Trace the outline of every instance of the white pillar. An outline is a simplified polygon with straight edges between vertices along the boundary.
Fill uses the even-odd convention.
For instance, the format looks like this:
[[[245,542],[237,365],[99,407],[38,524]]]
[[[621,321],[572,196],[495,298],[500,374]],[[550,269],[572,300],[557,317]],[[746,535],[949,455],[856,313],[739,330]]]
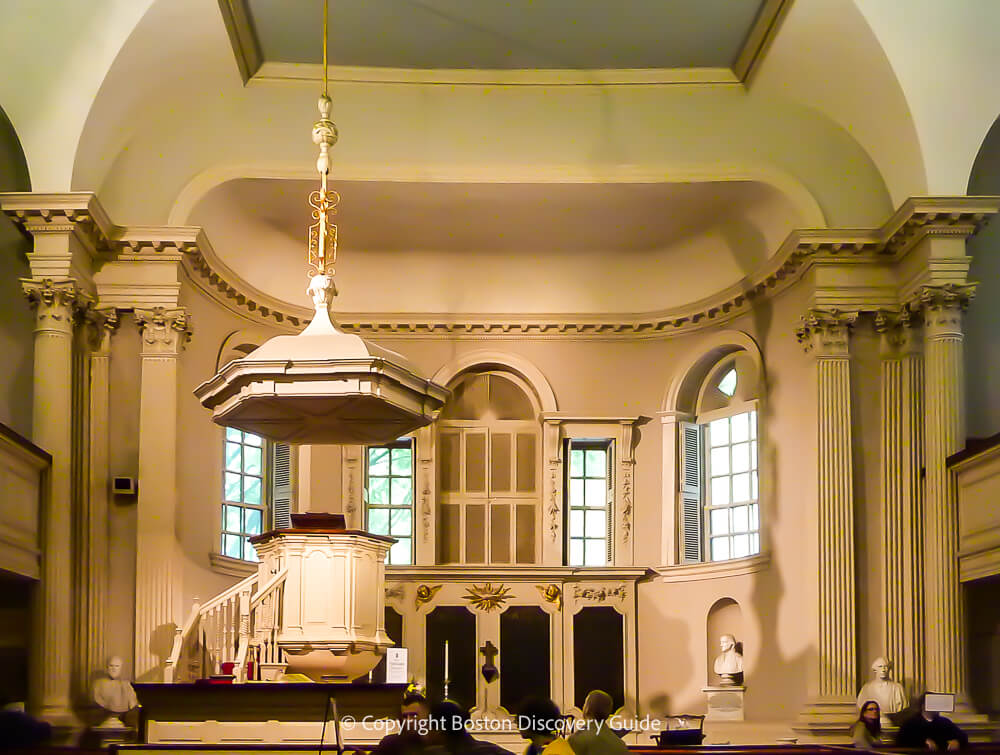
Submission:
[[[41,643],[33,673],[32,707],[44,718],[56,724],[70,724],[74,720],[70,707],[72,655],[72,612],[73,432],[73,328],[77,309],[89,300],[71,279],[57,280],[22,280],[23,290],[36,311],[34,343],[33,441],[52,455],[50,491],[42,512],[43,560],[38,622]]]
[[[557,418],[543,419],[542,436],[544,475],[542,482],[541,521],[541,564],[551,566],[563,565],[563,525],[562,426]]]
[[[965,630],[957,568],[957,497],[953,481],[946,466],[947,457],[963,448],[965,443],[965,413],[962,315],[975,291],[974,285],[923,286],[920,295],[925,324],[925,503],[924,516],[926,685],[932,691],[964,693],[966,679],[963,650]]]
[[[857,674],[856,607],[850,358],[850,331],[858,314],[814,309],[804,317],[798,340],[816,357],[818,397],[817,407],[818,555],[818,694],[802,713],[803,728],[818,733],[841,729],[856,715],[855,704]]]
[[[923,360],[917,319],[905,308],[897,312],[878,311],[875,320],[876,331],[881,335],[881,492],[883,504],[881,521],[883,562],[882,584],[885,603],[884,651],[893,664],[894,676],[912,695],[923,689],[924,628],[923,623],[923,482],[921,476],[923,465]]]
[[[142,333],[142,359],[140,401],[135,646],[135,677],[141,681],[162,681],[163,664],[169,651],[179,617],[177,611],[179,568],[176,557],[177,463],[177,359],[189,336],[187,315],[183,309],[135,309],[135,316]]]
[[[108,526],[110,487],[109,464],[110,442],[109,428],[110,416],[110,372],[111,336],[119,322],[115,308],[98,309],[92,327],[93,347],[90,356],[88,471],[89,475],[89,494],[83,498],[84,507],[80,517],[81,529],[79,563],[80,567],[79,642],[81,685],[85,688],[89,686],[89,673],[105,666],[108,654],[106,617],[108,590],[109,539]]]

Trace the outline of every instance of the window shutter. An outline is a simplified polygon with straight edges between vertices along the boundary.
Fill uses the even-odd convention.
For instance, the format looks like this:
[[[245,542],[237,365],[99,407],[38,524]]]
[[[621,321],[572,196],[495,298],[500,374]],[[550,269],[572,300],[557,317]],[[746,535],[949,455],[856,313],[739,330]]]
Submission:
[[[680,514],[681,532],[681,561],[685,563],[698,562],[702,561],[702,480],[703,476],[702,427],[696,424],[681,422],[680,426],[681,442],[681,483],[680,488],[681,510]]]
[[[291,447],[284,443],[273,443],[272,448],[272,473],[271,506],[273,524],[274,528],[291,528],[292,487],[291,482]]]

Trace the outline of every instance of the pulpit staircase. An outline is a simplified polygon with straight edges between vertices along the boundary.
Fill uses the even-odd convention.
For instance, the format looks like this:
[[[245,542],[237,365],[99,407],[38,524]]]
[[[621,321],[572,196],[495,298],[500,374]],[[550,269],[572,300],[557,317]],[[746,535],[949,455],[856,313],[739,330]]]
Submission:
[[[252,660],[264,679],[270,671],[284,667],[284,654],[277,642],[277,634],[281,625],[281,608],[287,569],[281,569],[262,585],[259,572],[249,576],[203,604],[195,602],[184,625],[176,630],[171,651],[166,662],[164,683],[184,683],[223,673],[223,669],[231,668],[234,684],[248,681],[248,660]]]

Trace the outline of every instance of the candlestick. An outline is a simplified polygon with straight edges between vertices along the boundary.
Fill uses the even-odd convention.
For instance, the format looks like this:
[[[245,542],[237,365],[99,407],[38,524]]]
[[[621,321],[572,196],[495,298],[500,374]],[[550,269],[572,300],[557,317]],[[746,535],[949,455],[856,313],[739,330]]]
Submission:
[[[445,639],[444,646],[444,698],[448,699],[450,678],[449,677],[449,642]]]

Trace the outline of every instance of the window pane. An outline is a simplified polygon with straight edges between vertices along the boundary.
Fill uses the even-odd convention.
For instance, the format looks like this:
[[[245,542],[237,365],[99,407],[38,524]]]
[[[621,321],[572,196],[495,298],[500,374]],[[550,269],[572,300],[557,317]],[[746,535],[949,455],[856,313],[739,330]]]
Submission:
[[[749,422],[749,413],[743,413],[731,417],[731,431],[732,433],[731,442],[735,443],[747,441],[750,437]]]
[[[752,441],[750,445],[750,468],[755,470],[758,466],[758,445],[756,441]]]
[[[374,534],[387,535],[389,528],[389,511],[386,509],[375,509],[373,508],[368,510],[368,531]]]
[[[586,527],[585,536],[593,538],[605,538],[607,534],[607,515],[606,510],[591,510],[586,512]]]
[[[733,476],[733,502],[741,502],[750,500],[750,477],[749,473],[744,473]]]
[[[368,472],[370,476],[384,476],[389,474],[389,467],[390,453],[389,449],[378,447],[368,449]]]
[[[725,374],[719,382],[718,385],[719,390],[728,396],[732,397],[735,392],[737,384],[738,376],[736,369],[732,368]]]
[[[713,535],[720,535],[729,533],[729,509],[718,509],[710,511],[710,533]]]
[[[232,506],[226,505],[222,507],[224,511],[223,524],[223,529],[226,531],[239,533],[242,532],[241,519],[242,508],[238,506]]]
[[[711,539],[711,557],[713,561],[726,560],[730,558],[729,543],[729,537],[721,537]]]
[[[750,414],[750,437],[756,439],[757,437],[757,412],[753,410]]]
[[[605,507],[607,502],[607,486],[606,479],[587,479],[585,482],[586,506],[591,507]]]
[[[412,532],[412,514],[410,509],[392,509],[390,516],[390,534],[393,536],[409,536]]]
[[[584,452],[581,450],[571,450],[570,455],[570,477],[582,477],[584,472]]]
[[[581,510],[571,510],[569,517],[569,535],[572,537],[582,537],[584,534],[584,512]]]
[[[244,447],[244,472],[248,474],[257,475],[262,475],[262,449],[251,447]]]
[[[397,448],[391,449],[391,470],[393,475],[410,475],[412,468],[412,450],[409,446],[405,448]]]
[[[727,475],[723,477],[717,477],[712,479],[711,500],[712,505],[726,505],[730,503],[730,479]]]
[[[223,535],[223,550],[225,555],[231,558],[241,558],[241,538],[236,535]]]
[[[734,473],[745,472],[750,469],[750,450],[749,443],[744,442],[736,444],[732,446],[732,464]]]
[[[755,534],[750,535],[750,554],[755,554],[759,553],[759,535],[755,533]]]
[[[241,472],[241,446],[237,443],[227,442],[225,445],[226,469],[235,472]]]
[[[758,491],[758,473],[755,471],[751,473],[751,500],[758,500],[759,496]]]
[[[582,507],[584,504],[583,494],[584,490],[583,479],[571,479],[569,491],[570,493],[570,507]]]
[[[391,478],[391,505],[396,506],[410,506],[412,503],[412,481],[410,477],[396,478]]]
[[[587,477],[605,477],[607,469],[607,452],[602,449],[590,449],[586,451],[586,466],[585,471]]]
[[[225,501],[231,501],[238,502],[242,500],[241,489],[242,479],[240,474],[229,472],[225,472]]]
[[[732,522],[733,532],[746,532],[749,528],[749,514],[747,506],[739,506],[732,509]]]
[[[584,565],[583,558],[583,540],[581,539],[574,538],[570,540],[569,555],[569,565],[574,566],[580,566]]]
[[[257,505],[261,504],[261,482],[260,478],[250,477],[244,477],[244,502]]]
[[[755,530],[759,529],[758,505],[754,504],[749,507],[750,512],[749,515],[749,528],[747,529]]]
[[[729,447],[724,446],[722,447],[711,449],[710,466],[710,473],[713,475],[722,475],[730,473],[729,455]]]
[[[729,418],[724,418],[713,421],[709,424],[710,433],[710,442],[712,447],[729,444]]]
[[[389,505],[389,478],[383,477],[374,477],[369,479],[369,505]]]
[[[255,509],[245,509],[245,528],[244,532],[249,535],[257,535],[261,533],[262,521],[262,511]]]
[[[262,439],[258,436],[251,433],[244,433],[244,443],[248,445],[253,446],[260,447],[262,444]]]
[[[750,552],[750,546],[749,535],[744,534],[742,535],[737,535],[733,537],[732,552],[732,558],[739,558],[746,557]]]
[[[410,538],[402,538],[390,547],[389,556],[389,563],[394,564],[408,564],[412,563],[411,552],[411,544],[412,542]]]
[[[242,441],[242,433],[238,430],[227,426],[226,431],[226,440],[238,443]]]
[[[602,566],[607,564],[607,550],[605,540],[585,539],[585,566]]]
[[[253,546],[250,542],[248,538],[245,538],[243,544],[244,560],[256,562],[260,560],[259,559]]]

